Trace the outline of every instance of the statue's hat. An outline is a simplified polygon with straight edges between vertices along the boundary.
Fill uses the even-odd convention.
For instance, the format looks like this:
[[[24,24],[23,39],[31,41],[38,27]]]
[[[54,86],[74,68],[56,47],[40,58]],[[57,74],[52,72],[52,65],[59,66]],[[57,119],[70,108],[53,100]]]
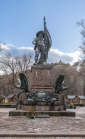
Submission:
[[[41,34],[43,34],[43,39],[44,37],[44,31],[40,31],[36,33],[36,37],[37,37]]]

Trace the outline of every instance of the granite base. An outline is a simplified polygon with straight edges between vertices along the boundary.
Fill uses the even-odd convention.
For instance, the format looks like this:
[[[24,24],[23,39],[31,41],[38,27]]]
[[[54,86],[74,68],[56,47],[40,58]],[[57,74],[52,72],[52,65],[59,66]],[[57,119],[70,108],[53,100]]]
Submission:
[[[34,105],[36,106],[23,105],[18,105],[16,109],[19,110],[31,111],[29,110],[37,111],[59,111],[66,110],[66,106],[65,105],[55,106],[38,106]]]

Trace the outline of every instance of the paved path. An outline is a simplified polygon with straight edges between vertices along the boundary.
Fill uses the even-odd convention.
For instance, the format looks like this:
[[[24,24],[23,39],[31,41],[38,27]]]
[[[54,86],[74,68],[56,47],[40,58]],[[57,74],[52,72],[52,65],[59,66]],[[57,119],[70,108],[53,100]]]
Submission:
[[[16,108],[0,108],[0,112],[8,112],[12,110],[16,110]]]
[[[78,113],[85,114],[85,107],[81,107],[83,108],[75,109],[67,109],[67,111],[70,111]]]
[[[72,135],[76,136],[76,135],[80,136],[84,136],[83,138],[85,138],[85,107],[84,108],[76,109],[72,109],[67,111],[76,111],[76,117],[58,117],[42,118],[38,118],[38,121],[34,120],[35,119],[30,119],[26,117],[9,117],[9,113],[7,113],[11,110],[13,110],[16,108],[0,108],[0,135],[0,139],[6,139],[5,138],[5,137],[3,138],[1,136],[2,135],[8,136],[7,135],[8,133],[9,137],[11,135],[19,135],[17,136],[24,135],[25,137],[23,139],[27,139],[26,136],[25,135],[29,136],[30,135],[34,135],[36,139],[40,139],[40,137],[36,137],[37,134],[38,136],[42,135],[41,139],[45,139],[46,138],[42,136],[46,135],[50,137],[47,138],[52,139],[81,139],[81,137],[70,137]],[[60,135],[64,136],[68,135],[69,137],[59,137]],[[11,137],[8,138],[6,136],[6,138],[7,139],[11,139]],[[57,137],[51,137],[49,136],[53,136],[52,135]],[[33,138],[28,137],[31,139],[34,139],[34,136]],[[14,139],[18,137],[12,137]],[[20,138],[21,139],[23,138]],[[18,138],[19,139],[19,137]]]

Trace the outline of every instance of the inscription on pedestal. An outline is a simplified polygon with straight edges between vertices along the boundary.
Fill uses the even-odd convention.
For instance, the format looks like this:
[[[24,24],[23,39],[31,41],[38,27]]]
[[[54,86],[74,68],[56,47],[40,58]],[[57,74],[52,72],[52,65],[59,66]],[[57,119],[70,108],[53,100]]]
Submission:
[[[38,91],[50,91],[51,92],[52,91],[51,82],[51,76],[50,72],[51,68],[50,66],[33,66],[31,70],[32,72],[32,77],[31,90],[35,91],[33,90]]]

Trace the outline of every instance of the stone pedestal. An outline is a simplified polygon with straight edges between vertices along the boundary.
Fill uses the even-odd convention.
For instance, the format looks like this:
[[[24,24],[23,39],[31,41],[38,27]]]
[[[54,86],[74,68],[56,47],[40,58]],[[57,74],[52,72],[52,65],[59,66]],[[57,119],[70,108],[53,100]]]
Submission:
[[[35,92],[37,93],[36,91],[40,91],[39,93],[42,93],[42,95],[41,95],[39,96],[39,94],[34,96],[37,98],[38,97],[38,102],[36,99],[33,103],[32,98],[29,102],[26,97],[26,100],[22,101],[20,99],[20,105],[17,106],[17,110],[22,110],[26,111],[30,110],[28,111],[32,110],[41,112],[46,111],[53,113],[51,112],[54,111],[61,111],[66,110],[66,107],[64,103],[64,95],[62,94],[51,93],[54,91],[52,91],[51,80],[51,68],[53,67],[49,66],[44,66],[45,65],[41,66],[32,66],[31,69],[32,74],[31,75],[31,88],[30,92],[33,92],[31,93]],[[50,97],[55,98],[57,98],[53,100],[55,101],[51,101],[47,96],[49,95],[45,95],[47,97],[47,101],[44,101],[44,99],[42,99],[39,100],[39,97],[41,96],[43,98],[43,91],[48,91],[48,94],[49,94],[53,95]]]
[[[31,83],[31,92],[40,91],[45,91],[52,92],[51,79],[51,75],[50,71],[52,67],[50,66],[32,66],[31,69],[32,74]]]
[[[56,106],[34,106],[22,105],[18,105],[16,109],[18,110],[31,111],[29,110],[38,111],[61,111],[66,110],[66,107],[64,105]]]

